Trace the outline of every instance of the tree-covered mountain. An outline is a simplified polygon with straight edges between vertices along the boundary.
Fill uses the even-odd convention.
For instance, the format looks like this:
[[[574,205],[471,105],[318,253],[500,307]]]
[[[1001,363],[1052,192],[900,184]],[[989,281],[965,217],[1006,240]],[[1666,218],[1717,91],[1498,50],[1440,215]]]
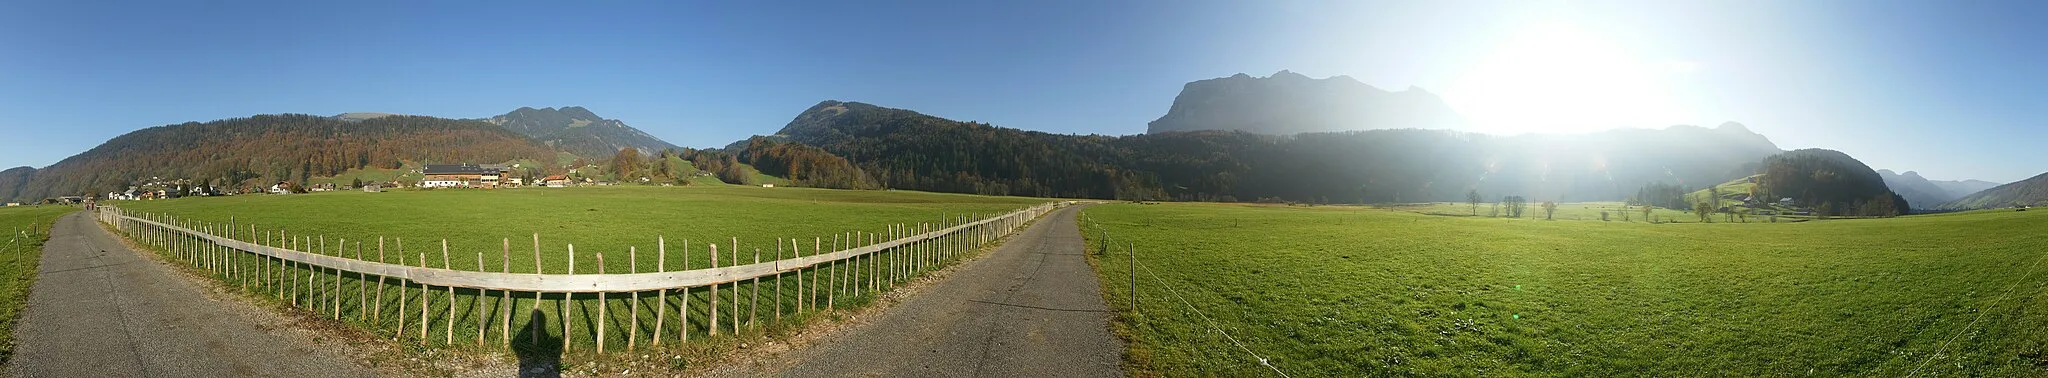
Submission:
[[[2001,185],[1966,196],[1938,206],[1943,209],[1976,209],[2021,206],[2048,206],[2048,172],[2025,180]]]
[[[330,117],[288,114],[268,115],[151,127],[119,136],[89,150],[42,169],[12,169],[0,174],[0,199],[29,201],[51,197],[116,191],[154,177],[196,180],[194,184],[244,188],[279,181],[303,182],[312,177],[334,175],[353,168],[398,168],[405,161],[434,163],[483,162],[497,163],[518,159],[553,161],[554,151],[528,138],[487,122],[415,116],[384,116],[351,121]]]
[[[788,140],[818,147],[848,159],[889,187],[938,191],[1061,197],[1246,201],[1269,198],[1308,202],[1387,202],[1462,201],[1475,188],[1490,199],[1514,194],[1537,200],[1622,200],[1646,183],[1659,182],[1690,187],[1718,183],[1752,174],[1758,161],[1781,151],[1766,139],[1735,123],[1717,127],[1675,126],[1659,130],[1625,129],[1579,135],[1523,135],[1504,137],[1443,130],[1396,129],[1286,135],[1268,135],[1234,131],[1197,131],[1120,136],[1048,134],[944,119],[911,111],[851,102],[825,101],[803,112],[776,134]]]
[[[1793,198],[1802,206],[1810,207],[1829,215],[1887,216],[1905,214],[1910,211],[1910,201],[1893,192],[1878,173],[1856,159],[1838,151],[1822,149],[1800,149],[1772,156],[1765,160],[1757,189],[1764,198]]]
[[[1461,117],[1436,95],[1413,87],[1397,92],[1385,91],[1344,76],[1316,79],[1284,70],[1267,77],[1256,78],[1241,73],[1228,77],[1197,81],[1186,84],[1166,114],[1148,125],[1148,133],[1205,130],[1232,130],[1275,135],[1284,135],[1300,133],[1402,128],[1455,128],[1462,125]]]
[[[603,118],[582,107],[571,106],[560,108],[539,108],[522,107],[506,114],[492,117],[485,121],[540,141],[549,146],[583,157],[595,159],[610,156],[623,148],[635,148],[648,155],[676,146],[632,127],[619,120]]]

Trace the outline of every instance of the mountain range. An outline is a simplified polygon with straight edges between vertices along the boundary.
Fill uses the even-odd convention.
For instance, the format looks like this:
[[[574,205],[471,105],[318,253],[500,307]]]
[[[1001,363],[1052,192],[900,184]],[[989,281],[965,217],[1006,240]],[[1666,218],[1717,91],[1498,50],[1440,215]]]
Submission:
[[[1392,92],[1367,85],[1345,75],[1316,79],[1283,70],[1266,77],[1254,77],[1241,73],[1227,77],[1196,81],[1185,85],[1166,114],[1148,124],[1147,133],[1205,130],[1230,130],[1279,135],[1300,133],[1399,128],[1454,129],[1463,126],[1462,118],[1437,96],[1416,87]]]
[[[1734,122],[1715,127],[1674,126],[1663,129],[1622,129],[1572,136],[1532,134],[1505,137],[1445,130],[1394,129],[1273,135],[1236,131],[1207,130],[1118,136],[1049,134],[939,118],[911,111],[854,102],[826,101],[809,108],[776,133],[779,138],[819,147],[850,160],[891,188],[1031,196],[1240,201],[1267,199],[1306,202],[1391,202],[1462,201],[1471,190],[1487,196],[1515,195],[1567,201],[1620,200],[1651,181],[1698,187],[1751,175],[1765,157],[1783,152],[1765,138]]]
[[[1908,171],[1902,174],[1887,170],[1877,170],[1886,185],[1912,203],[1915,209],[1937,209],[1944,204],[1974,193],[1997,186],[2000,184],[1978,180],[1940,181],[1926,179],[1913,171]]]

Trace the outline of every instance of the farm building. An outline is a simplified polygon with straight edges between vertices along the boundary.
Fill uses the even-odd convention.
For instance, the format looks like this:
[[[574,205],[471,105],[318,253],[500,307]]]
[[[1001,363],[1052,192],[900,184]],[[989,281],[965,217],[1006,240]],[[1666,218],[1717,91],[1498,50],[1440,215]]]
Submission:
[[[558,188],[567,187],[571,182],[567,176],[563,175],[551,175],[544,178],[541,182],[544,186],[552,188]]]
[[[502,166],[485,166],[470,164],[429,164],[422,169],[423,179],[419,185],[426,188],[449,187],[479,188],[496,188],[504,171]]]

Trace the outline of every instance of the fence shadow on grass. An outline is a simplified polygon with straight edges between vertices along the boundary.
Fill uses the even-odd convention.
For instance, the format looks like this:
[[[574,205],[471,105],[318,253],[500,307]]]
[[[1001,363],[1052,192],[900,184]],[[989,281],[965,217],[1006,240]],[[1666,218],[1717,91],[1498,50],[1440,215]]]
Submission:
[[[555,378],[560,376],[560,364],[562,353],[561,338],[550,336],[546,330],[547,318],[541,310],[532,310],[528,323],[523,327],[515,338],[514,349],[518,359],[518,376],[524,378],[540,377]]]

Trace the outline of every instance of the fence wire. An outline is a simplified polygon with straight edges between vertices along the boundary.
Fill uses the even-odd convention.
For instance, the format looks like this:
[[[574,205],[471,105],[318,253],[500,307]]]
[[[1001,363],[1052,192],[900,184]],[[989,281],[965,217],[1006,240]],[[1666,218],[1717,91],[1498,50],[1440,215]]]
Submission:
[[[1159,274],[1143,264],[1136,261],[1134,255],[1134,250],[1129,250],[1133,255],[1131,262],[1133,279],[1141,270],[1158,285],[1166,290],[1176,301],[1195,314],[1199,316],[1210,330],[1223,336],[1225,340],[1249,356],[1261,366],[1265,367],[1284,378],[1292,377],[1272,363],[1270,359],[1258,353],[1223,329],[1214,319],[1194,305],[1182,295],[1179,290],[1162,278]],[[1101,251],[1107,259],[1106,253],[1113,249],[1113,239],[1106,230],[1101,231],[1103,247]],[[1138,303],[1137,292],[1132,292],[1132,311],[1138,311]],[[1091,218],[1084,217],[1091,226],[1097,223]]]

